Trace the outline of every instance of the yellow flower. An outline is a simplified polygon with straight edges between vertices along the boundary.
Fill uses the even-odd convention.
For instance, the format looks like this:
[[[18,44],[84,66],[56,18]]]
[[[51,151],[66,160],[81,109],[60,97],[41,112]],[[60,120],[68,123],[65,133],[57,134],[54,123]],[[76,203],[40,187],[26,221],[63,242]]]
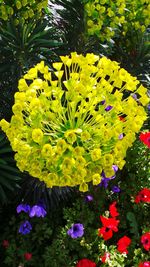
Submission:
[[[57,151],[60,153],[64,153],[65,152],[67,148],[67,144],[64,139],[60,139],[59,141],[58,139],[57,146]]]
[[[44,145],[41,151],[41,155],[44,157],[51,157],[52,155],[52,146],[49,144],[44,144]]]
[[[92,161],[96,161],[100,159],[101,157],[101,150],[99,148],[95,148],[97,149],[93,149],[91,152],[91,155]]]
[[[92,176],[93,185],[97,185],[101,182],[101,178],[100,174],[96,173]]]
[[[64,69],[64,74],[61,81],[60,76],[54,78],[53,72],[49,72],[48,67],[42,62],[38,64],[27,73],[19,82],[19,91],[15,95],[15,102],[13,106],[13,115],[9,124],[5,120],[1,120],[0,125],[8,137],[13,149],[17,154],[16,158],[17,164],[21,171],[27,171],[31,175],[44,182],[48,187],[59,186],[74,186],[79,185],[79,189],[85,191],[89,189],[87,183],[92,182],[96,185],[102,180],[100,176],[103,170],[106,176],[110,177],[114,175],[113,164],[117,165],[121,169],[125,163],[124,158],[125,158],[127,149],[131,146],[135,139],[135,134],[139,131],[147,117],[144,107],[147,103],[147,90],[142,86],[138,86],[139,82],[126,71],[120,67],[118,63],[110,60],[105,57],[100,58],[95,54],[79,55],[75,52],[69,56],[61,57],[61,62],[57,62],[54,66],[58,72]],[[133,97],[133,93],[137,93],[137,101]],[[125,121],[119,119],[122,113]],[[25,81],[31,79],[30,85]],[[107,107],[114,107],[108,111]],[[114,88],[117,84],[118,89]],[[122,133],[122,139],[119,138]]]
[[[76,141],[77,138],[75,133],[74,130],[68,130],[64,133],[66,134],[64,135],[68,142],[72,144]]]
[[[82,183],[79,188],[80,191],[84,192],[88,191],[88,185],[86,183]]]
[[[9,123],[4,119],[3,118],[0,122],[0,126],[5,133],[9,127]]]
[[[33,141],[40,144],[42,142],[43,138],[43,133],[41,129],[33,129],[32,133],[32,137]]]

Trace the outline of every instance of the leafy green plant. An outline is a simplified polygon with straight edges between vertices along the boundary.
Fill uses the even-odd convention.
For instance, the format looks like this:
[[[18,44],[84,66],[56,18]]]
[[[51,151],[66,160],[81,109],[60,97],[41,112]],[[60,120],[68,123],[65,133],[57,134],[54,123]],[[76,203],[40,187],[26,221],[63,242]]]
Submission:
[[[0,88],[2,92],[1,101],[3,104],[3,109],[1,109],[1,113],[10,118],[11,110],[11,106],[13,102],[13,97],[14,93],[17,89],[18,79],[24,74],[27,69],[42,60],[45,60],[50,67],[52,61],[56,60],[57,56],[57,51],[59,47],[63,44],[61,37],[57,30],[47,19],[38,21],[30,20],[29,23],[19,23],[16,27],[13,20],[8,21],[5,25],[0,25],[0,71],[1,77],[0,84]]]
[[[149,27],[145,33],[134,32],[133,30],[129,31],[126,37],[118,35],[118,36],[115,40],[111,57],[112,58],[119,62],[120,62],[121,66],[125,68],[127,70],[133,75],[137,76],[139,80],[144,83],[148,88],[150,83],[149,81],[150,63],[150,32]]]
[[[10,145],[8,141],[3,133],[0,133],[0,205],[5,204],[11,199],[12,195],[13,194],[20,188],[19,184],[21,179],[19,170],[16,168],[14,159],[13,158],[13,153]]]
[[[44,182],[39,181],[39,179],[36,179],[30,176],[26,173],[24,173],[19,194],[18,195],[18,202],[19,200],[20,202],[23,197],[25,203],[37,203],[42,199],[44,202],[47,208],[50,212],[56,211],[58,207],[62,207],[69,202],[72,202],[74,198],[78,194],[72,188],[68,187],[59,187],[47,188]]]

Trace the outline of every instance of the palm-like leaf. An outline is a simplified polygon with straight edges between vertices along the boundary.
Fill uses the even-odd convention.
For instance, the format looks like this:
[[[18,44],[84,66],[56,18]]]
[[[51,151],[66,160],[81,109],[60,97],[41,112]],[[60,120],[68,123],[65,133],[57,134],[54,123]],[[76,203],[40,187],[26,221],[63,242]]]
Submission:
[[[13,101],[13,97],[14,93],[17,89],[18,80],[25,72],[28,69],[38,62],[43,60],[50,66],[52,61],[57,59],[57,53],[58,48],[62,45],[62,40],[60,35],[52,24],[46,20],[40,20],[36,22],[34,20],[26,24],[21,23],[17,26],[15,26],[13,20],[6,23],[4,28],[4,24],[0,25],[0,76],[1,74],[0,87],[2,92],[1,95],[1,105],[3,108],[0,112],[0,118],[6,117],[5,118],[9,119],[11,115],[11,108]]]
[[[99,54],[107,56],[111,54],[112,52],[113,43],[109,42],[108,45],[105,41],[105,44],[100,42],[100,40],[95,36],[88,36],[87,34],[85,21],[84,14],[84,8],[83,1],[79,0],[52,0],[50,1],[49,2],[49,7],[52,12],[52,18],[54,23],[60,30],[63,33],[66,43],[65,49],[62,52],[62,54],[66,54],[71,52],[74,51],[85,54],[86,53],[92,53]]]
[[[56,56],[55,52],[60,45],[62,45],[62,41],[58,35],[56,29],[50,25],[48,25],[47,20],[41,20],[36,22],[32,21],[28,24],[24,23],[24,24],[20,23],[16,28],[13,21],[7,22],[6,26],[0,28],[0,34],[1,38],[0,43],[0,52],[1,56],[0,67],[0,72],[4,72],[7,68],[11,69],[12,73],[18,68],[19,70],[19,74],[22,75],[25,69],[26,70],[38,62],[43,59],[48,63],[52,62],[52,57]]]
[[[45,203],[47,210],[53,211],[59,206],[63,205],[74,196],[75,196],[75,190],[71,188],[67,187],[59,187],[47,188],[44,182],[39,181],[39,179],[34,178],[25,173],[22,182],[20,193],[18,196],[18,202],[21,202],[23,198],[24,203],[28,203],[32,205],[41,201]]]
[[[149,84],[150,76],[149,78],[150,69],[150,30],[146,30],[148,31],[145,33],[132,32],[128,32],[128,36],[124,37],[121,37],[117,39],[114,46],[112,58],[121,63],[122,67],[123,67],[128,70],[131,74],[137,76],[139,80],[141,80],[148,88],[150,83]]]
[[[15,162],[13,159],[13,155],[12,150],[8,141],[2,132],[1,134],[0,132],[0,204],[3,204],[8,202],[13,192],[14,194],[15,190],[19,188],[19,183],[21,179],[19,176],[20,172],[19,171],[15,166]]]
[[[83,6],[80,0],[53,0],[49,1],[49,6],[52,11],[53,17],[53,21],[58,28],[64,33],[66,42],[67,42],[66,49],[65,53],[66,52],[71,51],[83,52],[83,48],[85,43],[84,26],[84,11]]]

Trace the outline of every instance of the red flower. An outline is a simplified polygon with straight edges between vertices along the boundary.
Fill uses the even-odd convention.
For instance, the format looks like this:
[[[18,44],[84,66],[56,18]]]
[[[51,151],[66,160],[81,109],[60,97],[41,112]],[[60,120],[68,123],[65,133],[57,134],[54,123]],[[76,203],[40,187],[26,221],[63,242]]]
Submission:
[[[135,198],[135,203],[144,202],[150,202],[150,189],[146,188],[143,189],[139,192]]]
[[[126,236],[125,236],[121,238],[120,238],[117,244],[119,246],[117,248],[120,253],[126,253],[127,255],[128,251],[127,248],[130,244],[131,243],[131,239]]]
[[[103,227],[99,229],[98,230],[98,235],[102,235],[105,241],[109,239],[113,236],[113,231],[116,232],[118,231],[118,228],[117,228],[120,221],[115,219],[116,218],[108,218],[101,216],[100,217],[101,221],[103,225]]]
[[[9,241],[7,240],[3,240],[2,245],[4,248],[8,248],[9,246]]]
[[[150,249],[150,232],[148,232],[144,234],[141,236],[141,243],[142,243],[145,250],[149,251]]]
[[[117,202],[115,200],[109,207],[109,209],[111,217],[114,217],[119,216],[119,212],[118,214],[116,206]]]
[[[27,253],[24,254],[24,258],[28,261],[30,261],[32,257],[32,254],[27,252]]]
[[[143,263],[140,263],[138,267],[150,267],[150,261],[147,261]]]
[[[143,132],[145,133],[141,133],[140,136],[140,140],[146,145],[150,148],[150,132]]]
[[[109,258],[110,258],[110,254],[107,252],[106,251],[102,257],[101,256],[101,261],[104,263],[106,263]]]
[[[96,267],[96,264],[92,261],[88,259],[84,258],[86,259],[82,259],[77,263],[76,267]]]

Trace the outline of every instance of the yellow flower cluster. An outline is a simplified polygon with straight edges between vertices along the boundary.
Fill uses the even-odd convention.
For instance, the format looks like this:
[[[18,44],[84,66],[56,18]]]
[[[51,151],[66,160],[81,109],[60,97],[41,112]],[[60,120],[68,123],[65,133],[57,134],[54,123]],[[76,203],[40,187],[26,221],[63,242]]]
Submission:
[[[121,68],[117,62],[93,54],[79,55],[74,51],[70,56],[61,56],[61,62],[52,63],[55,71],[49,72],[48,67],[44,65],[43,61],[32,68],[19,81],[19,92],[15,92],[15,102],[12,109],[14,114],[9,123],[3,119],[0,123],[1,128],[6,134],[11,143],[12,148],[16,152],[15,157],[17,165],[21,171],[27,171],[34,177],[36,177],[45,182],[48,187],[57,186],[73,186],[80,185],[79,190],[83,191],[87,191],[88,187],[87,183],[92,181],[94,185],[100,184],[102,171],[105,172],[106,177],[110,177],[114,175],[114,171],[111,165],[117,165],[121,170],[124,165],[127,148],[131,146],[135,139],[135,135],[140,129],[147,116],[143,106],[147,105],[149,101],[146,88],[143,87],[136,78],[131,76],[125,69]]]
[[[48,2],[48,0],[42,0],[44,1],[36,0],[19,0],[11,1],[14,3],[10,3],[10,1],[8,0],[3,0],[1,1],[0,2],[0,19],[6,21],[13,17],[14,19],[16,24],[18,24],[20,19],[23,21],[27,20],[35,16],[41,16],[42,12],[42,9],[46,7]]]
[[[114,36],[117,29],[122,27],[122,31],[124,35],[126,34],[129,29],[138,30],[144,32],[150,21],[150,0],[115,0],[117,1],[111,0],[83,0],[85,13],[85,19],[87,27],[87,31],[90,36],[96,34],[101,41],[110,40]]]

